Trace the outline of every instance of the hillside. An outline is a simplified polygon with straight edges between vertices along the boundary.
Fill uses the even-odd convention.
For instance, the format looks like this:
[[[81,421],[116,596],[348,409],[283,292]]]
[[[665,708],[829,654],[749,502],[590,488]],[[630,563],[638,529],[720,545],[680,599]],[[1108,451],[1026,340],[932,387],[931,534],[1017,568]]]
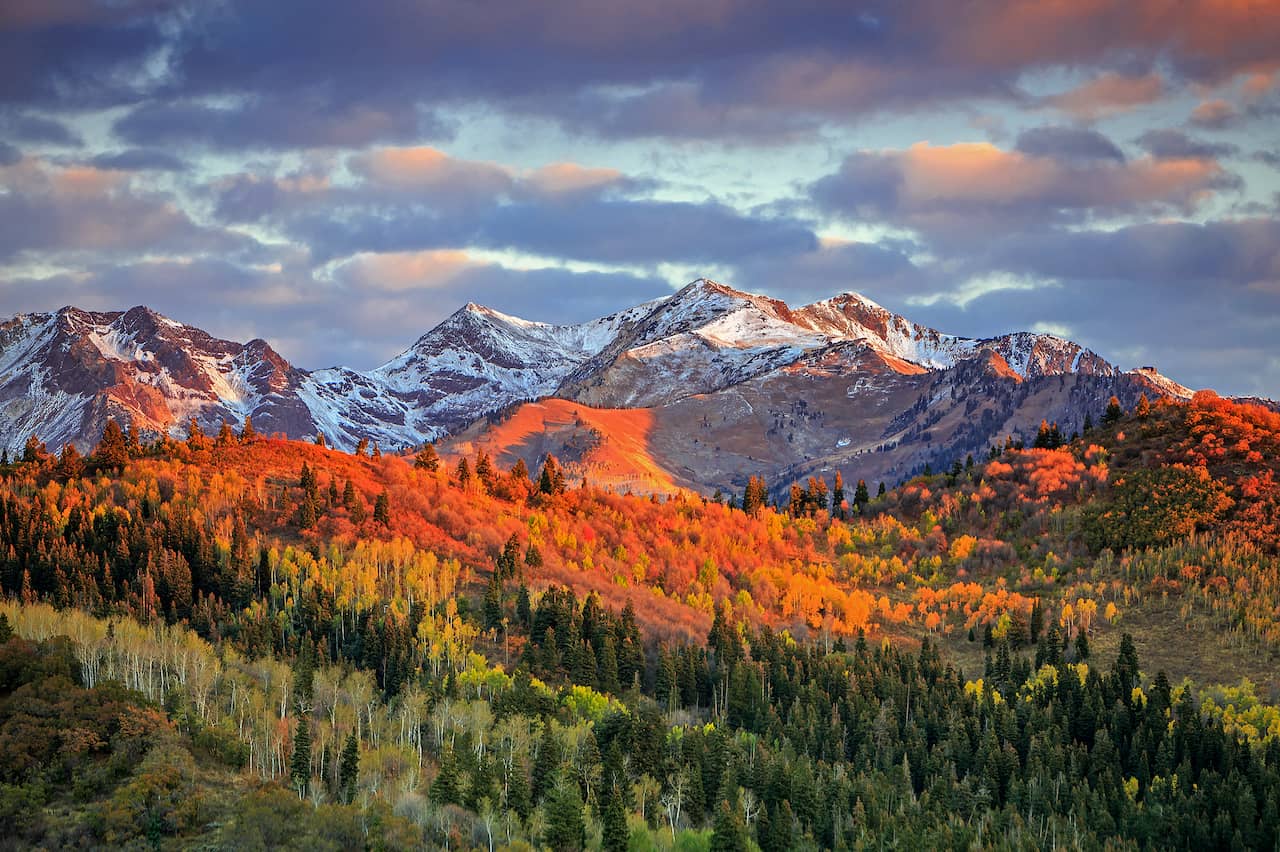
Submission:
[[[368,455],[232,432],[134,447],[114,429],[91,458],[44,456],[36,445],[0,478],[0,582],[12,600],[0,606],[0,742],[6,765],[0,809],[25,842],[187,845],[306,844],[363,830],[366,846],[487,846],[489,837],[597,847],[609,836],[657,849],[748,835],[764,850],[865,842],[889,829],[924,846],[972,845],[980,835],[1048,837],[1086,824],[1089,838],[1270,845],[1279,823],[1266,805],[1280,788],[1279,559],[1275,546],[1280,414],[1200,393],[1190,401],[1104,410],[1082,440],[1066,443],[1046,424],[1033,448],[1010,444],[877,495],[851,481],[797,481],[781,506],[766,505],[767,482],[720,504],[680,490],[661,500],[576,483],[552,457],[532,475],[498,467],[482,448],[452,464],[421,456]],[[556,429],[644,431],[633,413],[552,404],[541,415]],[[1060,776],[1089,796],[1042,800],[1037,822],[1019,823],[1029,789],[1049,789]],[[1228,786],[1257,807],[1225,811],[1193,790]],[[36,735],[41,720],[76,709],[76,735]],[[541,422],[509,420],[513,438],[539,435]],[[1069,753],[1087,757],[1089,768],[1056,777]],[[1256,763],[1246,782],[1230,766],[1247,752]],[[977,796],[959,819],[947,802]]]

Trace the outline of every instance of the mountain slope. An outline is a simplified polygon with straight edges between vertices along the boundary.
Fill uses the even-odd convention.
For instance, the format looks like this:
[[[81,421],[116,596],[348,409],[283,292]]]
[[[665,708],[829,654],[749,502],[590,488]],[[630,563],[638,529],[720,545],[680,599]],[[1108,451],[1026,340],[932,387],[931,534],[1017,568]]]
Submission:
[[[647,439],[672,448],[665,456],[638,461],[636,471],[660,468],[681,481],[708,487],[740,479],[767,457],[772,473],[803,469],[920,438],[925,446],[876,468],[876,475],[899,473],[938,455],[941,441],[963,450],[1042,417],[1077,423],[1100,396],[1189,396],[1189,390],[1147,368],[1127,374],[1087,349],[1058,337],[1023,332],[986,339],[959,338],[912,322],[852,292],[793,310],[784,303],[701,278],[671,295],[597,320],[568,326],[532,322],[469,303],[386,364],[368,372],[339,367],[313,371],[296,369],[261,339],[244,344],[219,339],[143,308],[101,314],[68,307],[54,313],[21,315],[0,326],[0,445],[15,449],[34,433],[55,449],[66,441],[92,448],[109,418],[136,425],[143,434],[183,434],[192,416],[207,430],[250,415],[259,431],[309,439],[319,434],[343,450],[367,438],[390,450],[447,438],[525,402],[558,397],[593,408],[652,410]],[[985,392],[995,394],[977,433],[971,418],[951,431],[935,428],[945,406],[920,403],[920,395],[945,393],[972,401]],[[723,474],[698,473],[705,430],[715,432],[717,418],[735,418],[719,446],[742,446],[733,463],[711,466]],[[1073,399],[1059,405],[1020,384],[1071,379]],[[796,427],[787,411],[800,401],[824,413]],[[768,415],[738,417],[732,413],[749,397]],[[999,373],[1000,381],[973,382],[983,371]]]

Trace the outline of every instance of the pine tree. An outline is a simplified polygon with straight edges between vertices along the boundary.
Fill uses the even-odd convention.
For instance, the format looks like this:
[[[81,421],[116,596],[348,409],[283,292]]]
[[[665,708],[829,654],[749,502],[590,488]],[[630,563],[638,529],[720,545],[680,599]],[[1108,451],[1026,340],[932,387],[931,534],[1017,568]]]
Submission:
[[[237,441],[236,437],[229,424],[225,419],[223,419],[218,433],[215,440],[216,447],[224,448],[234,445]]]
[[[391,521],[390,515],[389,498],[388,494],[385,490],[376,497],[373,515],[374,521],[388,527]]]
[[[886,493],[886,486],[884,481],[880,481],[877,493],[877,497],[884,497]]]
[[[1134,414],[1140,419],[1145,419],[1150,416],[1151,406],[1146,394],[1142,393],[1139,398],[1135,407]]]
[[[125,434],[119,425],[114,419],[110,419],[105,426],[102,437],[93,455],[94,461],[101,467],[114,470],[121,470],[128,463],[129,455]]]
[[[748,480],[743,496],[743,510],[746,514],[755,515],[768,503],[768,488],[763,478],[752,475]]]
[[[314,442],[316,446],[323,448],[327,448],[327,442],[324,433],[317,433]]]
[[[63,447],[58,464],[58,474],[69,479],[80,475],[84,469],[84,462],[79,452],[72,443],[67,443]]]
[[[251,416],[246,414],[243,422],[240,440],[245,443],[250,443],[257,440],[258,436],[251,420]]]
[[[607,784],[605,805],[602,816],[602,851],[607,852],[626,852],[629,847],[629,833],[626,818],[626,812],[622,797],[615,784]]]
[[[339,792],[341,801],[349,804],[353,799],[358,780],[359,766],[359,742],[353,729],[347,739],[342,753],[339,774]]]
[[[294,787],[300,798],[305,798],[307,794],[311,775],[311,736],[309,726],[309,719],[304,716],[299,719],[294,736],[292,755],[290,761],[290,777]]]
[[[515,483],[526,486],[530,484],[530,476],[528,468],[523,458],[517,458],[509,473],[510,480]]]
[[[865,480],[859,479],[855,490],[854,503],[859,514],[863,513],[867,504],[869,503],[870,498]]]
[[[745,828],[736,809],[732,808],[727,800],[722,800],[716,814],[709,849],[713,852],[745,852],[749,849]]]
[[[208,444],[208,440],[194,416],[189,419],[188,430],[187,444],[190,449],[196,451],[205,449]]]
[[[359,439],[355,452],[355,455],[363,457],[367,455],[369,444],[368,438],[363,437]]]
[[[6,614],[0,612],[0,645],[7,643],[13,638],[13,630]]]
[[[483,603],[484,624],[485,628],[495,630],[501,628],[503,615],[501,582],[497,570],[491,576],[486,588]]]
[[[833,517],[843,519],[845,516],[845,495],[843,483],[843,478],[841,472],[837,470],[835,475],[832,496],[831,513]]]
[[[457,762],[457,758],[452,749],[447,749],[441,756],[438,774],[432,783],[429,792],[429,797],[440,805],[453,804],[461,804]]]
[[[414,466],[419,469],[434,472],[438,470],[440,461],[436,450],[433,443],[427,443],[415,458]]]
[[[584,849],[586,845],[586,837],[582,801],[577,783],[561,783],[548,795],[545,805],[545,827],[542,842],[554,850],[564,850],[568,852]]]
[[[531,778],[531,790],[534,802],[539,801],[551,787],[559,768],[561,757],[561,749],[559,740],[551,728],[548,720],[544,726],[537,753],[532,767]]]
[[[548,454],[544,462],[539,481],[539,491],[544,494],[551,495],[563,494],[566,489],[565,478],[557,458],[553,454]]]
[[[1107,426],[1115,423],[1122,419],[1124,412],[1118,399],[1116,396],[1112,396],[1109,401],[1101,420],[1102,425]]]
[[[375,459],[380,459],[382,455],[378,442],[375,440],[373,443],[372,448],[371,457]]]
[[[460,459],[455,473],[458,484],[461,488],[466,489],[470,484],[472,477],[471,467],[468,461],[465,457]]]

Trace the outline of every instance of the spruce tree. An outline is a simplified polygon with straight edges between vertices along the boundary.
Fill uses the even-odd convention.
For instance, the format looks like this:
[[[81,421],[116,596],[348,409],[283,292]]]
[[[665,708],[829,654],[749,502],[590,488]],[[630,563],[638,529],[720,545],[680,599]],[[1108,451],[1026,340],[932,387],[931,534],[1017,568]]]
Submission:
[[[376,497],[373,515],[374,521],[388,527],[391,521],[388,493],[385,490]]]
[[[746,852],[749,848],[746,832],[740,817],[735,809],[731,807],[728,801],[722,800],[716,814],[709,849],[713,852]]]
[[[606,788],[606,799],[602,815],[602,851],[607,852],[626,852],[629,845],[629,834],[626,818],[626,813],[622,797],[615,784],[608,784]]]
[[[542,842],[554,850],[564,850],[568,852],[584,849],[586,845],[585,823],[583,815],[583,805],[577,783],[565,783],[558,784],[549,794],[544,807],[545,813],[545,827]]]
[[[110,419],[105,426],[102,437],[93,454],[94,461],[101,467],[119,471],[127,464],[129,457],[126,437],[122,429],[114,419]]]
[[[1124,417],[1124,412],[1117,397],[1112,395],[1100,422],[1105,426],[1114,424]]]
[[[353,799],[358,780],[359,764],[359,742],[353,729],[347,739],[342,753],[339,772],[340,797],[343,802],[349,804]]]
[[[292,756],[290,762],[290,775],[292,783],[300,798],[306,798],[310,779],[311,747],[311,737],[308,718],[304,716],[298,721],[294,736]]]
[[[240,438],[244,443],[249,443],[257,440],[258,436],[252,422],[250,415],[246,415],[244,419]]]
[[[440,461],[436,450],[433,443],[427,443],[415,458],[414,466],[419,469],[434,472],[438,470]]]
[[[870,500],[868,489],[865,480],[859,479],[855,490],[854,503],[857,509],[858,513],[862,513]]]

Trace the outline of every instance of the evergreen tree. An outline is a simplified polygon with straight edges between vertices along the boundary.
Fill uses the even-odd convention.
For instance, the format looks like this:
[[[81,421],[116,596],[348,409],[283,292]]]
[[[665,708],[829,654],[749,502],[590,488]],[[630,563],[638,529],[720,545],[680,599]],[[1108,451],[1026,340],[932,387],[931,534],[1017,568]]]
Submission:
[[[307,794],[311,775],[310,767],[311,763],[311,737],[308,718],[304,716],[298,721],[294,735],[292,755],[290,761],[290,776],[293,786],[300,798],[305,798]]]
[[[543,843],[558,852],[562,850],[572,852],[586,848],[586,837],[582,801],[577,783],[560,783],[549,793],[545,805],[545,827],[543,837]]]
[[[6,613],[0,613],[0,646],[12,640],[14,634]]]
[[[316,446],[323,448],[327,448],[327,442],[325,436],[322,432],[318,432],[315,437],[314,442]]]
[[[245,443],[251,443],[257,440],[258,436],[252,423],[251,416],[246,414],[243,423],[240,439]]]
[[[359,439],[354,455],[363,457],[367,455],[369,444],[368,438],[363,437]]]
[[[222,448],[228,447],[237,443],[237,439],[231,427],[227,421],[223,419],[218,433],[215,440],[215,446]]]
[[[414,466],[419,469],[434,472],[438,470],[440,462],[436,449],[432,443],[427,443],[415,458]]]
[[[1134,414],[1140,419],[1146,419],[1150,416],[1151,410],[1151,405],[1144,391],[1140,396],[1134,410]]]
[[[602,852],[627,852],[629,845],[629,835],[623,798],[615,784],[607,784],[605,804],[602,815]]]
[[[353,729],[347,739],[342,753],[339,772],[339,791],[341,801],[349,804],[353,800],[358,780],[359,766],[359,742]]]
[[[71,478],[81,475],[84,469],[84,461],[74,444],[68,443],[63,446],[58,465],[58,474],[64,477]]]
[[[202,430],[195,416],[189,418],[187,444],[191,450],[198,451],[207,448],[208,443],[208,439]]]
[[[713,852],[747,852],[749,846],[745,829],[740,816],[735,809],[731,807],[728,801],[722,800],[716,814],[709,849]]]
[[[502,601],[502,589],[499,575],[496,570],[491,576],[486,586],[483,602],[484,624],[485,628],[495,630],[502,627],[503,612]]]
[[[105,426],[102,437],[93,454],[94,462],[101,467],[114,470],[122,470],[129,460],[129,454],[126,437],[122,429],[114,419],[110,419]]]
[[[456,479],[459,487],[466,489],[470,484],[472,477],[471,469],[468,460],[464,457],[459,460],[455,473]]]
[[[388,527],[391,521],[390,515],[389,498],[387,491],[383,490],[376,498],[373,514],[374,521]]]
[[[886,486],[884,481],[880,481],[877,493],[877,497],[884,497],[886,493]]]
[[[541,800],[553,784],[561,759],[561,749],[559,740],[548,722],[544,726],[531,774],[531,791],[534,802]]]
[[[452,748],[444,750],[440,758],[439,770],[431,785],[429,792],[429,798],[441,805],[452,804],[456,805],[461,804],[462,799],[459,788],[457,758]]]
[[[526,486],[530,484],[530,474],[527,466],[523,458],[517,458],[509,473],[509,478],[515,483]]]
[[[865,480],[859,479],[855,490],[854,503],[859,514],[861,514],[870,500],[868,489]]]
[[[1124,412],[1118,399],[1116,396],[1112,396],[1100,421],[1104,426],[1111,425],[1119,421],[1124,416]]]

